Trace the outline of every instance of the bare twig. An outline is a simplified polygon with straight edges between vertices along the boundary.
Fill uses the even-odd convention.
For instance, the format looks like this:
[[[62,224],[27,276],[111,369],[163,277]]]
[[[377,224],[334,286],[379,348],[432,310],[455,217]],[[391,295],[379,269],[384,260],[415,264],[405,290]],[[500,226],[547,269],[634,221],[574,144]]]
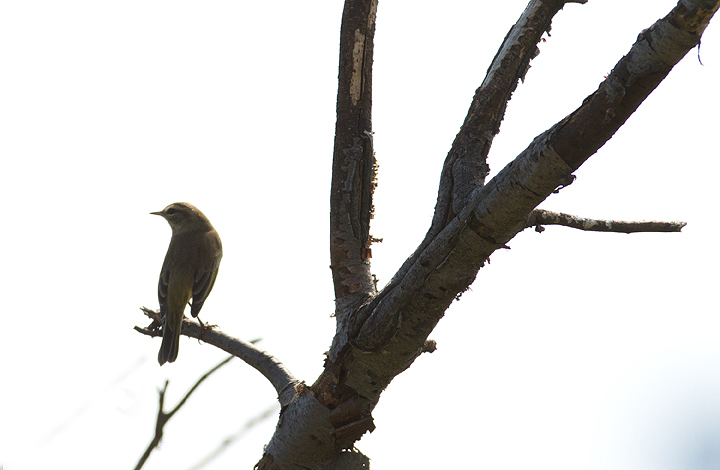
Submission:
[[[268,353],[259,349],[250,343],[230,336],[214,328],[203,326],[196,322],[184,318],[181,333],[186,336],[198,339],[221,349],[241,359],[254,368],[267,378],[276,390],[281,406],[287,405],[296,396],[295,387],[302,382],[295,378],[280,361]],[[161,332],[157,325],[158,313],[144,307],[140,309],[154,321],[147,328],[135,327],[135,330],[149,336],[161,336]]]
[[[544,230],[543,225],[559,225],[587,231],[626,233],[651,232],[679,232],[687,223],[678,221],[669,222],[657,221],[622,221],[593,219],[580,217],[569,214],[549,211],[540,209],[535,209],[530,213],[525,222],[525,228],[535,227],[536,231],[541,232]]]
[[[141,469],[149,457],[151,453],[159,444],[162,438],[164,427],[172,417],[186,402],[203,381],[207,379],[213,373],[233,359],[233,356],[230,356],[201,376],[180,401],[171,411],[166,413],[164,410],[164,399],[169,383],[166,379],[163,389],[158,391],[159,395],[159,401],[158,412],[155,429],[155,435],[136,465],[135,470]]]

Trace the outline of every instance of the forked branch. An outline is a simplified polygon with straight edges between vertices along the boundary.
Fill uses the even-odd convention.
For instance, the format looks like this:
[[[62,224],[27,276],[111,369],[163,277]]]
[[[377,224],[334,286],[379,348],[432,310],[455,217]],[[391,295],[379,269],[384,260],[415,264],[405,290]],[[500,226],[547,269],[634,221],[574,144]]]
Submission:
[[[433,219],[425,238],[394,276],[390,283],[389,288],[401,280],[420,255],[440,232],[452,221],[468,202],[473,193],[482,187],[490,170],[486,160],[495,136],[499,131],[509,101],[520,80],[524,79],[532,59],[538,55],[537,44],[541,41],[543,34],[550,30],[552,20],[566,3],[586,3],[582,0],[573,2],[560,0],[548,1],[535,1],[530,2],[516,23],[512,26],[488,68],[487,75],[476,91],[462,126],[454,140],[443,165]],[[387,288],[377,297],[380,298],[388,292]]]
[[[536,207],[558,188],[572,179],[572,173],[613,135],[685,54],[698,44],[703,30],[720,4],[720,0],[682,0],[674,10],[642,33],[627,55],[621,59],[599,89],[584,101],[580,108],[538,137],[515,159],[486,184],[469,191],[465,205],[453,205],[455,190],[444,193],[444,184],[452,186],[463,178],[457,178],[456,158],[446,160],[433,226],[422,244],[391,281],[377,296],[352,315],[350,332],[336,336],[326,369],[312,388],[322,401],[334,407],[353,399],[362,402],[360,409],[372,409],[383,389],[418,356],[427,337],[453,301],[473,282],[478,271],[494,251],[505,246],[517,233],[525,228],[528,217]],[[468,117],[461,132],[471,136],[481,136],[485,125]],[[540,4],[555,2],[531,1],[526,11],[543,11]],[[479,168],[477,164],[460,165],[468,171]],[[540,39],[536,31],[528,31],[532,37]],[[471,181],[475,176],[467,175],[466,181]],[[443,204],[449,204],[441,214]],[[524,37],[521,30],[516,37]]]
[[[201,376],[180,401],[171,411],[165,413],[164,406],[164,401],[169,382],[165,382],[163,389],[158,391],[159,397],[158,411],[155,428],[155,433],[153,438],[136,465],[135,470],[139,470],[143,467],[153,450],[157,448],[162,439],[164,428],[167,423],[175,414],[187,401],[192,394],[200,385],[204,381],[211,375],[231,360],[234,356],[230,356]]]

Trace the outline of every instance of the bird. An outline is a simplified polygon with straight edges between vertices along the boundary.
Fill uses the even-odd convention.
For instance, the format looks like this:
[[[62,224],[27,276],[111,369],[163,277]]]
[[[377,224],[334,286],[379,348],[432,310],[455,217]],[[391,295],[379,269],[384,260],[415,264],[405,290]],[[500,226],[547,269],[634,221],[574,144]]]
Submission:
[[[197,317],[215,283],[222,255],[222,245],[220,237],[206,216],[194,206],[188,203],[178,202],[169,205],[161,211],[150,213],[162,217],[168,222],[172,230],[172,237],[161,270],[158,286],[158,296],[160,307],[160,314],[163,324],[162,332],[163,336],[161,347],[158,354],[158,361],[161,366],[167,362],[173,363],[177,358],[181,328],[185,307],[192,297],[191,316]]]

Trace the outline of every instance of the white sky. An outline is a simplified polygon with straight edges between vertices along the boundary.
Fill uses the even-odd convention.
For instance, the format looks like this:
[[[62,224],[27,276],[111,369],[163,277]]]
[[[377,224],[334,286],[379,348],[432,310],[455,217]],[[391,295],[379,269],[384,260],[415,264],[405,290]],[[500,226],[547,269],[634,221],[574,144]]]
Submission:
[[[217,350],[184,337],[176,364],[159,368],[155,359],[160,342],[137,334],[131,327],[148,324],[138,307],[157,307],[156,281],[171,232],[163,221],[147,214],[177,200],[193,202],[208,215],[223,238],[225,254],[217,283],[202,318],[243,339],[264,338],[261,344],[309,384],[319,375],[334,329],[327,228],[337,69],[337,48],[342,2],[38,1],[0,2],[0,142],[3,212],[1,278],[4,294],[0,349],[0,462],[6,470],[132,468],[153,434],[158,388],[169,378],[168,406],[173,405],[198,376],[224,358]],[[357,443],[377,470],[396,468],[591,469],[716,469],[720,461],[720,311],[718,304],[717,132],[720,103],[720,29],[711,24],[701,46],[702,66],[692,50],[612,141],[577,172],[578,181],[540,206],[591,217],[688,221],[682,234],[588,234],[561,227],[521,234],[480,273],[471,291],[454,304],[431,337],[439,342],[437,353],[425,355],[389,386],[374,414],[377,430]],[[493,55],[527,2],[414,1],[381,2],[378,14],[374,87],[375,145],[380,167],[372,234],[385,240],[374,247],[373,269],[383,285],[421,239],[431,219],[441,164]],[[569,5],[556,18],[551,35],[513,99],[489,159],[494,175],[536,136],[578,106],[630,47],[640,31],[671,10],[672,0],[592,0],[586,5]],[[224,439],[275,402],[275,392],[258,373],[237,360],[208,381],[167,428],[163,444],[144,468],[190,468]],[[252,468],[276,425],[274,418],[259,426],[207,469]]]

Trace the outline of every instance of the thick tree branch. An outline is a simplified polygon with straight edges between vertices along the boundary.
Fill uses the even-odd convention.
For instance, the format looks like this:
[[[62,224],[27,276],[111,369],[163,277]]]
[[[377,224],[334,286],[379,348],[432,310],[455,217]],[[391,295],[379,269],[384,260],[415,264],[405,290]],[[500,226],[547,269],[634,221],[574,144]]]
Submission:
[[[537,45],[545,32],[549,32],[552,19],[567,2],[562,0],[531,1],[517,22],[508,33],[492,62],[482,83],[476,92],[465,120],[451,147],[445,162],[445,166],[452,182],[452,202],[450,210],[451,216],[458,213],[467,203],[472,192],[483,185],[489,170],[486,160],[494,137],[499,131],[509,100],[519,81],[523,80],[530,66],[530,61],[540,53]],[[450,221],[446,216],[444,223]]]
[[[650,232],[680,232],[683,227],[687,225],[685,222],[673,221],[675,222],[652,221],[625,221],[592,219],[575,216],[570,214],[554,212],[540,209],[535,209],[528,215],[523,228],[535,227],[537,232],[541,232],[544,230],[543,225],[560,225],[587,231],[627,233]]]
[[[630,95],[635,99],[605,100],[601,107],[597,92],[587,99],[579,110],[540,136],[519,156],[505,168],[487,185],[475,191],[466,206],[432,241],[420,254],[397,284],[379,295],[380,301],[371,303],[360,316],[363,320],[353,343],[367,352],[382,349],[385,357],[395,359],[392,365],[386,360],[388,379],[405,369],[416,356],[416,350],[455,297],[466,289],[473,280],[478,270],[495,249],[502,247],[522,228],[530,212],[559,186],[567,183],[576,167],[577,155],[592,155],[606,140],[594,138],[592,129],[603,128],[608,139],[643,100],[659,82],[657,74],[661,63],[665,73],[699,42],[700,25],[706,25],[713,10],[696,9],[694,15],[684,3],[643,33],[628,55],[622,59],[606,82],[618,83],[617,74],[624,70],[622,86],[625,96]],[[376,376],[372,377],[349,374],[352,378],[351,388],[371,398],[387,384]],[[353,368],[372,369],[364,362],[373,360],[371,355],[354,356]],[[678,24],[691,25],[692,31],[677,29]],[[625,118],[617,119],[620,111],[611,111],[620,107]],[[561,145],[567,152],[564,156],[556,149]],[[569,126],[574,126],[575,133],[565,132]],[[654,48],[649,48],[648,41],[653,43]],[[575,152],[570,152],[570,142]]]
[[[445,220],[434,219],[432,228],[424,242],[383,291],[352,315],[347,336],[337,335],[323,374],[312,387],[319,400],[334,412],[348,405],[357,411],[348,414],[356,428],[353,437],[359,438],[366,429],[373,429],[368,421],[381,393],[394,377],[408,367],[421,352],[425,340],[451,303],[472,283],[478,271],[495,250],[502,247],[524,228],[528,216],[542,201],[572,178],[572,172],[610,138],[666,74],[698,41],[719,0],[710,5],[706,0],[693,2],[684,0],[672,13],[642,33],[628,55],[622,59],[597,93],[586,99],[580,109],[538,137],[512,162],[485,186],[479,185],[467,195],[467,202],[459,207],[452,204],[454,190],[447,194],[443,193],[443,184],[456,184],[454,161],[445,167],[438,205],[450,204]],[[476,125],[474,119],[467,119],[461,131],[489,142],[486,124]],[[482,171],[475,158],[467,171]],[[544,3],[533,1],[528,8]],[[467,175],[465,181],[473,181],[473,175]]]
[[[281,406],[285,406],[293,400],[296,393],[295,388],[302,383],[293,376],[281,362],[268,353],[257,348],[252,344],[230,336],[214,328],[202,326],[196,322],[183,318],[181,334],[190,337],[198,339],[221,349],[239,358],[258,371],[269,380],[277,392]],[[143,312],[154,321],[148,328],[135,327],[136,330],[149,336],[162,336],[159,326],[158,313],[143,307]]]
[[[369,232],[376,167],[372,143],[371,111],[372,107],[372,67],[377,0],[348,0],[345,4],[341,26],[339,81],[337,101],[337,117],[331,183],[330,241],[331,263],[336,300],[341,305],[358,302],[375,293],[375,286],[370,272],[369,257],[369,246],[371,239]],[[336,313],[340,322],[345,308],[339,308]]]
[[[682,0],[666,17],[659,20],[651,27],[641,32],[629,53],[618,62],[610,74],[600,85],[597,91],[585,99],[581,107],[568,116],[550,130],[550,144],[574,171],[601,147],[622,125],[688,51],[698,45],[703,31],[718,8],[718,2],[714,0]]]

